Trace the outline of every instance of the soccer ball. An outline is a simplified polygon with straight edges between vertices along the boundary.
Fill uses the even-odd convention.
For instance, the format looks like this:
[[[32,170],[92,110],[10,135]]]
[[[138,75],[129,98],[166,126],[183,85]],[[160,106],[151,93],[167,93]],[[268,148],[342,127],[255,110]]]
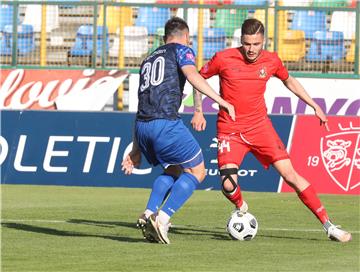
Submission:
[[[227,223],[227,225],[226,229],[232,239],[237,240],[244,240],[246,241],[251,240],[256,236],[258,228],[258,224],[256,218],[251,214],[247,212],[243,213],[239,211],[234,211],[236,212],[233,212]]]

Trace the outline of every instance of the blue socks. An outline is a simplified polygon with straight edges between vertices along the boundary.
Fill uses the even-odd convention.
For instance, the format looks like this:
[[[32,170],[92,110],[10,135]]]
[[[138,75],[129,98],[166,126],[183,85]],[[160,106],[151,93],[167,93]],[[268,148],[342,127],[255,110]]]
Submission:
[[[193,192],[199,184],[199,182],[196,177],[189,173],[183,173],[176,181],[171,190],[170,195],[166,202],[162,208],[161,210],[163,211],[171,217],[177,210],[181,208],[190,197],[191,196]]]
[[[159,209],[167,195],[174,183],[174,178],[169,175],[163,174],[156,178],[154,182],[151,194],[148,201],[146,209],[153,211],[155,213]]]

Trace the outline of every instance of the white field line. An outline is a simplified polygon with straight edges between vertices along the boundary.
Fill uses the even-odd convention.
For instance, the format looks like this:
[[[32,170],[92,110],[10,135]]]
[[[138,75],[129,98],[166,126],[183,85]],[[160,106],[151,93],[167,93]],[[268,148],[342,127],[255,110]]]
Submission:
[[[0,223],[40,223],[67,224],[65,223],[73,224],[72,222],[61,220],[53,220],[31,219],[2,219],[1,218]],[[293,228],[295,229],[289,228],[259,228],[260,230],[269,231],[274,231],[295,232],[323,232],[325,231],[321,228],[317,229],[299,229]],[[204,229],[204,228],[213,229],[221,229],[218,227],[205,226],[185,225],[176,225],[172,224],[170,228],[195,228],[193,227]],[[359,230],[346,230],[348,231],[355,234],[359,234],[360,232]]]

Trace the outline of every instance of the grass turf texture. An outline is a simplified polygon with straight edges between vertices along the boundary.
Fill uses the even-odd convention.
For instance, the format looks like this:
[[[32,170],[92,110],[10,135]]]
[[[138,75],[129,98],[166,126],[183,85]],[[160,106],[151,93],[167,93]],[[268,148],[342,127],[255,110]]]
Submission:
[[[322,226],[302,204],[294,194],[259,193],[245,192],[244,196],[249,205],[249,211],[256,216],[259,223],[259,229],[256,239],[247,242],[231,240],[224,229],[233,208],[219,191],[197,191],[181,210],[172,217],[173,227],[169,234],[172,245],[151,244],[144,241],[135,225],[137,218],[144,208],[150,191],[145,189],[75,187],[1,185],[2,199],[1,271],[328,271],[360,271],[359,206],[360,196],[347,196],[321,195],[320,197],[334,222],[353,232],[353,240],[349,243],[343,244],[330,241],[322,230]]]

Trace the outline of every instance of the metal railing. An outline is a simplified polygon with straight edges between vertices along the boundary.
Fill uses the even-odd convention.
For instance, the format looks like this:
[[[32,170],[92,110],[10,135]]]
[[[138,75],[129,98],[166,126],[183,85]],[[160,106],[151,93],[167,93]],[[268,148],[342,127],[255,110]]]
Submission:
[[[162,14],[157,11],[165,12],[167,17],[181,14],[194,28],[192,40],[197,57],[197,64],[199,68],[215,51],[208,51],[210,47],[221,49],[239,45],[239,36],[235,36],[236,30],[241,28],[242,20],[253,17],[261,19],[265,24],[267,38],[266,49],[287,53],[291,51],[287,46],[300,46],[304,52],[297,57],[284,57],[284,63],[295,76],[314,77],[359,78],[360,2],[357,1],[356,7],[333,7],[330,0],[328,6],[286,6],[276,1],[271,6],[267,1],[261,5],[240,5],[235,1],[230,4],[213,5],[204,0],[194,1],[161,1],[157,3],[126,1],[19,1],[15,0],[1,2],[2,15],[1,22],[8,15],[12,20],[1,26],[0,65],[6,68],[17,68],[76,69],[90,67],[97,69],[126,69],[134,73],[138,71],[142,59],[155,46],[161,43]],[[351,27],[355,29],[354,37],[333,42],[319,41],[302,35],[290,39],[285,37],[284,33],[292,34],[295,15],[299,11],[314,13],[320,11],[325,14],[326,26],[325,30],[329,32],[332,16],[336,12],[346,12],[356,19]],[[339,46],[343,48],[342,56],[336,60],[331,59],[331,54],[324,59],[312,60],[307,56],[315,42],[319,52],[321,44]],[[33,26],[33,33],[22,33],[24,23]],[[87,26],[87,33],[81,33],[80,26]],[[26,50],[30,43],[35,43],[33,50]],[[150,14],[142,14],[145,9],[152,9]],[[147,22],[140,21],[150,15]],[[143,46],[136,46],[141,39]],[[143,33],[137,32],[146,29]],[[81,43],[80,47],[76,48]]]

